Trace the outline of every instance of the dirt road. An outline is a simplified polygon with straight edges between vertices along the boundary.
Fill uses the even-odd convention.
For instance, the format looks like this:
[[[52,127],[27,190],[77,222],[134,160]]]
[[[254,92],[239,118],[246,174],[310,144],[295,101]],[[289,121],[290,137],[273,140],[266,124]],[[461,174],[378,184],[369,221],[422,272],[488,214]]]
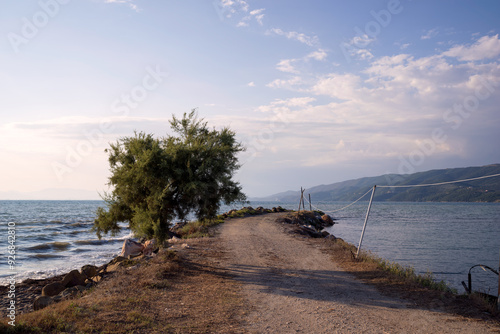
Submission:
[[[227,255],[223,265],[243,284],[243,290],[251,311],[247,319],[248,326],[247,330],[252,333],[499,333],[498,329],[480,321],[473,321],[450,314],[421,309],[410,308],[409,302],[380,294],[376,289],[345,273],[331,259],[329,255],[321,251],[319,247],[286,233],[284,226],[275,220],[280,214],[268,214],[241,219],[233,219],[221,225],[218,236]]]

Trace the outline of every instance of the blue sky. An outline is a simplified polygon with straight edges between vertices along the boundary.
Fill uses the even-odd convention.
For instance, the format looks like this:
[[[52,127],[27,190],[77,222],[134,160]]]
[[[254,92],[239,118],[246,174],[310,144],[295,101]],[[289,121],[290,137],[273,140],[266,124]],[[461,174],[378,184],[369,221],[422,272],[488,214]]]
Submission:
[[[120,137],[129,136],[136,130],[163,136],[169,131],[168,119],[197,107],[200,116],[216,127],[230,126],[248,150],[239,157],[242,166],[236,177],[250,196],[263,196],[283,191],[386,173],[409,173],[431,169],[486,165],[500,162],[498,144],[500,137],[500,48],[499,29],[500,3],[495,1],[285,1],[219,0],[215,1],[65,0],[42,0],[38,1],[3,1],[0,16],[0,153],[2,157],[0,198],[92,199],[105,189],[109,172],[105,148]]]

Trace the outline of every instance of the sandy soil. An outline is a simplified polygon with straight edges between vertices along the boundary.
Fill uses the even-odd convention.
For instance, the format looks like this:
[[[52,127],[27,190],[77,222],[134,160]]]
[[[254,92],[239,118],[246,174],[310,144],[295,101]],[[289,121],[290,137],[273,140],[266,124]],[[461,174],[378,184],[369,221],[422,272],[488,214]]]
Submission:
[[[218,230],[218,238],[225,254],[221,264],[242,284],[242,290],[250,310],[244,322],[249,332],[254,333],[499,333],[498,328],[488,323],[468,319],[435,310],[418,309],[408,301],[382,295],[373,287],[362,282],[342,271],[320,247],[285,232],[286,227],[276,221],[280,214],[268,214],[240,219],[232,219],[221,225]]]

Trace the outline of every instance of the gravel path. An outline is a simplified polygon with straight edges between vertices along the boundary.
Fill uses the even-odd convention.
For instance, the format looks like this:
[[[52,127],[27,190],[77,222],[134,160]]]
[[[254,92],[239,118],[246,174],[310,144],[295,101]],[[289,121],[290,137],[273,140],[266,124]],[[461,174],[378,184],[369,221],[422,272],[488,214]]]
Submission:
[[[433,333],[499,333],[497,329],[482,322],[469,320],[453,315],[421,309],[409,308],[409,302],[382,295],[375,289],[346,273],[318,248],[285,232],[284,226],[276,222],[277,214],[268,214],[241,219],[232,219],[221,225],[219,238],[228,255],[223,264],[242,283],[245,296],[249,304],[251,311],[246,320],[248,326],[247,330],[252,333]]]

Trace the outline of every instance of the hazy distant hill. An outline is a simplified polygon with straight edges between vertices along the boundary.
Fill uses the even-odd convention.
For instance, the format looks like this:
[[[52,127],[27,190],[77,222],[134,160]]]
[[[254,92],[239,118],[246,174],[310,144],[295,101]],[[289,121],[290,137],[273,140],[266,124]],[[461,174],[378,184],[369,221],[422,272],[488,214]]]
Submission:
[[[306,189],[305,194],[311,194],[312,201],[354,201],[375,185],[402,185],[425,184],[467,179],[494,174],[500,174],[500,164],[495,164],[479,167],[456,168],[436,170],[402,175],[390,174],[374,177],[368,177],[325,185],[321,185]],[[413,188],[377,188],[374,200],[380,201],[449,202],[500,202],[500,176],[491,178],[445,185]],[[288,191],[259,199],[285,202],[298,201],[300,197],[300,191]],[[369,199],[368,195],[365,200]]]

